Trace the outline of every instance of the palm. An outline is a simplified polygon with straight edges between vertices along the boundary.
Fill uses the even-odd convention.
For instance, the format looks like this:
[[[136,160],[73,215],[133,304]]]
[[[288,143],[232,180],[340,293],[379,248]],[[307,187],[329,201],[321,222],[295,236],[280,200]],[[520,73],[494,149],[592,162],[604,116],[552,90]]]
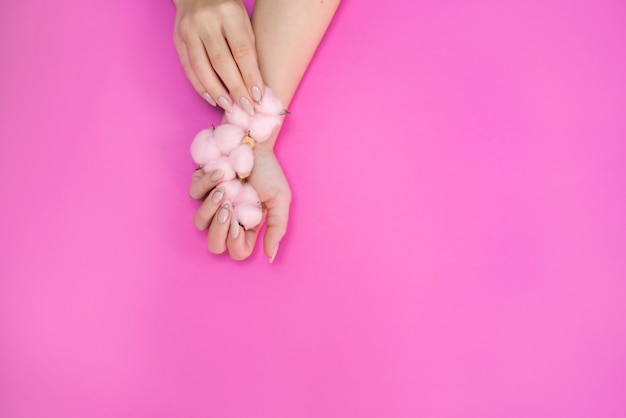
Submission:
[[[286,230],[291,199],[291,191],[289,185],[282,169],[274,153],[270,148],[260,145],[254,148],[255,160],[255,165],[249,180],[250,184],[255,188],[261,201],[267,210],[267,226],[264,239],[264,244],[265,252],[270,258]]]
[[[254,187],[258,194],[261,201],[268,209],[278,200],[284,199],[290,195],[290,189],[283,171],[272,150],[260,146],[256,146],[254,151],[255,161],[253,170],[249,179],[250,184]]]

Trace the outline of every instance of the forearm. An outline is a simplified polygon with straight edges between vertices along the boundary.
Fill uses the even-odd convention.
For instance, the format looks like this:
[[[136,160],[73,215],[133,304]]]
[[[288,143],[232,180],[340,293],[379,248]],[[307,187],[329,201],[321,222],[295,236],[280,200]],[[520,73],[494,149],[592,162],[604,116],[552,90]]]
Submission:
[[[264,80],[282,100],[287,109],[307,67],[331,20],[341,0],[257,0],[254,9],[252,21],[256,39],[256,45],[260,69]],[[270,140],[272,145],[275,140],[276,134]]]

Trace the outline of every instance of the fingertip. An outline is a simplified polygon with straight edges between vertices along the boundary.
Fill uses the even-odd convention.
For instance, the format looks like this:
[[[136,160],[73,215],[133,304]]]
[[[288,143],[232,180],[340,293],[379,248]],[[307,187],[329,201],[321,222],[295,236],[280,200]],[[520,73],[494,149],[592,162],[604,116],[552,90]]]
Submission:
[[[228,246],[229,254],[233,260],[240,261],[249,257],[252,253],[258,230],[254,229],[249,230],[245,230],[239,225],[237,221],[233,220],[231,224],[227,246]]]
[[[275,246],[271,255],[270,257],[269,255],[269,262],[270,264],[273,263],[278,251],[280,242],[277,242]]]
[[[255,85],[249,90],[254,101],[259,105],[262,101],[263,96],[263,92],[259,86]]]
[[[196,229],[200,231],[206,230],[208,226],[208,220],[204,217],[202,212],[199,210],[195,212],[194,216],[193,223]]]
[[[192,199],[196,200],[200,200],[204,196],[201,192],[200,187],[197,182],[194,182],[190,185],[189,190],[189,194]]]
[[[278,250],[279,243],[280,243],[287,231],[289,207],[281,205],[268,211],[267,220],[267,225],[264,238],[264,250],[267,257],[273,261]]]
[[[211,171],[210,177],[209,177],[212,182],[216,182],[222,178],[223,178],[224,174],[224,171],[220,169],[217,169],[212,172]]]
[[[214,107],[218,106],[217,105],[217,104],[209,94],[208,92],[204,91],[202,94],[202,96],[208,103]]]
[[[233,217],[229,233],[230,237],[233,241],[237,241],[240,235],[241,227],[235,218],[236,217]]]
[[[209,251],[215,254],[221,254],[227,250],[228,231],[231,214],[230,204],[227,202],[218,210],[213,219],[209,228],[209,232],[207,238],[207,247]]]
[[[233,112],[232,102],[231,102],[230,98],[227,97],[223,95],[219,97],[217,101],[224,111],[231,113]]]
[[[200,200],[204,198],[210,190],[215,188],[220,182],[224,175],[222,170],[218,169],[209,173],[204,173],[201,169],[196,171],[192,177],[192,182],[189,188],[189,195],[196,200]]]
[[[271,228],[267,228],[265,233],[264,242],[264,253],[268,258],[271,264],[276,256],[282,235],[276,237]]]
[[[239,99],[239,103],[242,108],[251,116],[254,116],[254,109],[252,104],[250,100],[245,96],[244,96]]]

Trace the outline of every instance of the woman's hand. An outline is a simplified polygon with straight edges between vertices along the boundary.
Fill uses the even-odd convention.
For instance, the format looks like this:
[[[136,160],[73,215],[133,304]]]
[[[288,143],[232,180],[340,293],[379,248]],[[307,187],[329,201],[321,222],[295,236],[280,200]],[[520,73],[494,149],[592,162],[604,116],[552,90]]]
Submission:
[[[242,260],[250,256],[254,248],[259,230],[261,225],[249,230],[245,231],[232,219],[232,208],[224,202],[223,193],[219,186],[219,176],[214,173],[204,174],[201,170],[197,170],[193,176],[190,188],[190,194],[194,199],[205,200],[195,214],[194,221],[195,226],[201,230],[209,229],[207,239],[207,247],[212,253],[220,254],[227,250],[233,259]],[[266,219],[267,225],[264,236],[264,251],[272,263],[277,252],[280,241],[286,232],[291,200],[291,191],[289,185],[271,146],[264,144],[258,144],[254,149],[255,165],[251,175],[247,181],[255,188],[266,211]]]
[[[289,184],[272,148],[267,144],[257,144],[254,150],[255,163],[249,182],[256,190],[262,203],[267,211],[266,221],[267,225],[264,234],[264,251],[272,263],[276,255],[280,242],[287,230],[290,206],[292,196]],[[247,257],[252,251],[252,247],[248,254],[242,249],[229,248],[232,257],[241,256]]]
[[[264,85],[257,61],[254,34],[248,14],[241,0],[173,0],[176,7],[176,18],[174,34],[174,42],[184,71],[197,92],[214,106],[217,104],[228,112],[232,111],[232,99],[236,100],[248,113],[253,114],[253,101],[259,102],[262,98]]]

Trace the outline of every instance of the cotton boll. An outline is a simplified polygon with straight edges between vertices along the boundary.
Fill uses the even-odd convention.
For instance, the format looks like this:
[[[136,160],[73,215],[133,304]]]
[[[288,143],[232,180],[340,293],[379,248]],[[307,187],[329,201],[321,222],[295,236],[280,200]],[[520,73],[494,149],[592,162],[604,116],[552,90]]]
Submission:
[[[227,155],[235,149],[240,143],[245,134],[244,130],[237,126],[229,124],[223,124],[215,128],[214,135],[215,141],[219,150],[222,154]]]
[[[256,105],[255,108],[256,112],[258,112],[269,115],[279,115],[283,113],[285,109],[283,103],[269,87],[265,87],[265,93],[261,103]]]
[[[239,223],[246,229],[253,228],[261,223],[263,215],[263,213],[260,205],[254,204],[244,203],[246,204],[239,204],[234,207],[234,214]]]
[[[248,176],[251,172],[254,164],[254,158],[252,150],[249,146],[245,144],[241,144],[232,151],[229,156],[229,160],[231,165],[240,178],[244,178]]]
[[[225,181],[219,184],[224,187],[224,191],[226,200],[232,202],[236,201],[242,190],[242,184],[239,180],[235,179],[231,179],[230,181]]]
[[[252,138],[257,142],[261,143],[267,140],[272,134],[281,124],[281,117],[276,115],[269,115],[260,113],[256,113],[254,117],[251,120],[250,126],[249,133]]]
[[[228,123],[238,126],[246,131],[249,129],[250,122],[251,116],[238,105],[234,102],[232,112],[225,112],[226,119]]]
[[[255,188],[248,183],[244,183],[242,188],[237,197],[235,201],[236,204],[253,204],[260,205],[260,200]]]
[[[230,163],[229,158],[225,156],[221,156],[216,159],[210,161],[203,166],[203,172],[208,173],[218,170],[222,170],[224,174],[223,175],[222,180],[225,181],[235,179],[236,175],[235,171]]]
[[[199,132],[194,139],[191,145],[190,151],[194,162],[201,165],[205,164],[211,160],[218,158],[220,156],[220,152],[217,147],[214,140],[214,134],[213,129],[206,129]]]

